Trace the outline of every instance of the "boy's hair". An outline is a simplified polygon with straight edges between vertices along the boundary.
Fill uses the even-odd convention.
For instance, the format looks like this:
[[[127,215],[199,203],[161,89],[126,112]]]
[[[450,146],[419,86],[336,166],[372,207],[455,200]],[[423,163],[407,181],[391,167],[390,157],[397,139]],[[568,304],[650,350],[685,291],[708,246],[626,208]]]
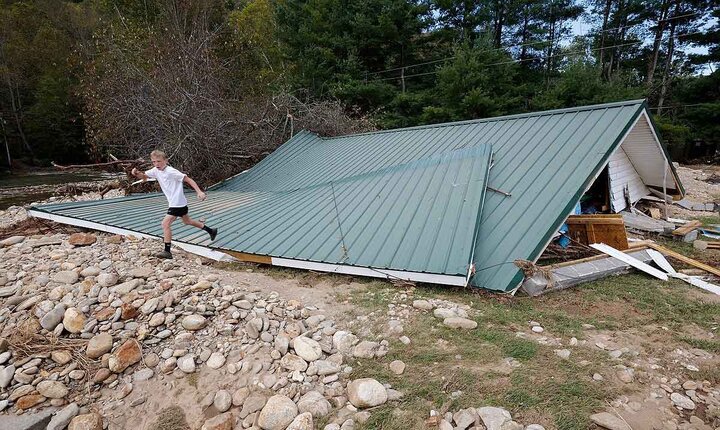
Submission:
[[[155,149],[157,150],[153,150],[150,155],[152,157],[160,157],[166,160],[167,160],[167,156],[165,152],[161,150]]]

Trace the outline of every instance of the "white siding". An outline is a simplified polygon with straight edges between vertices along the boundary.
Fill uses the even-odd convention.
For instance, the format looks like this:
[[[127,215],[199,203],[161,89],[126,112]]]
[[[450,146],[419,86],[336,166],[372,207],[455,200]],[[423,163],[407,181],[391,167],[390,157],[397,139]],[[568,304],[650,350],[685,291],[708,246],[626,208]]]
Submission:
[[[642,179],[644,184],[662,189],[664,176],[663,167],[667,170],[667,186],[668,190],[680,190],[675,183],[675,180],[670,168],[666,163],[664,154],[658,143],[649,123],[647,118],[644,114],[639,120],[623,142],[622,147],[625,151],[635,169]]]
[[[608,170],[610,181],[610,196],[612,211],[618,212],[628,208],[625,197],[625,189],[627,189],[631,203],[635,203],[644,196],[651,194],[648,187],[652,186],[662,189],[664,174],[667,179],[666,184],[669,194],[679,194],[679,187],[671,170],[666,161],[665,155],[653,131],[646,114],[644,113],[625,137],[620,146],[611,156],[608,162]]]
[[[613,211],[618,212],[626,208],[625,189],[629,189],[629,197],[632,203],[637,202],[640,198],[650,194],[642,179],[628,157],[624,149],[626,141],[612,155],[608,164],[608,172],[610,180],[610,198]]]

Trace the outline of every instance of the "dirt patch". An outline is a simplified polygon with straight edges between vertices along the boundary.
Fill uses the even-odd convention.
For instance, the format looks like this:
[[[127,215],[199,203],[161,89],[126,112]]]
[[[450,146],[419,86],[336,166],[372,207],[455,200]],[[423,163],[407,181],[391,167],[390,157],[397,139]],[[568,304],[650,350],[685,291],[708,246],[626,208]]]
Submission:
[[[587,319],[622,321],[627,322],[645,319],[650,315],[640,311],[630,303],[621,300],[605,301],[589,301],[583,298],[580,291],[569,291],[566,296],[559,300],[547,296],[543,302],[543,306],[562,311],[571,316],[580,317]]]
[[[720,202],[720,189],[716,184],[708,182],[708,179],[720,176],[720,166],[708,165],[703,166],[679,167],[676,169],[686,192],[685,198],[690,201],[701,203],[707,203]],[[672,217],[687,219],[717,215],[717,212],[701,211],[693,211],[685,209],[677,205],[669,205],[670,212]]]
[[[345,316],[353,307],[347,302],[338,302],[337,297],[347,295],[352,291],[366,288],[363,283],[352,281],[352,278],[345,278],[336,282],[326,277],[319,276],[311,278],[305,278],[299,279],[292,276],[292,272],[285,274],[270,274],[261,272],[267,268],[235,266],[232,270],[220,268],[213,271],[220,276],[221,284],[241,285],[247,287],[252,291],[266,294],[274,291],[284,298],[298,301],[306,306],[311,305],[327,317],[336,318]]]

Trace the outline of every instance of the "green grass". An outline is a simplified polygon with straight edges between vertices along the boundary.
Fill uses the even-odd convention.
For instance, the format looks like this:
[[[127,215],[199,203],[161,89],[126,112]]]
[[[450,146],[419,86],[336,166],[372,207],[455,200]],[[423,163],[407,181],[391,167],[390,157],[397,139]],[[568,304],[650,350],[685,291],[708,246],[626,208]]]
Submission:
[[[608,401],[627,391],[629,386],[612,384],[612,379],[599,383],[592,380],[592,373],[612,374],[614,363],[606,352],[587,347],[571,347],[571,359],[561,361],[553,350],[562,347],[541,345],[534,340],[517,337],[516,332],[529,333],[529,320],[539,321],[550,337],[562,337],[564,345],[571,335],[583,339],[583,324],[592,324],[599,329],[624,330],[654,324],[674,328],[691,323],[707,329],[720,323],[720,304],[690,298],[690,287],[679,281],[662,282],[640,274],[609,278],[538,298],[518,297],[511,298],[481,293],[476,295],[467,290],[423,285],[416,288],[411,299],[430,298],[441,299],[471,306],[478,328],[471,331],[448,329],[429,312],[416,312],[404,323],[405,333],[413,342],[408,346],[392,339],[389,354],[381,360],[360,360],[352,363],[354,377],[372,377],[387,383],[405,394],[402,400],[384,405],[372,411],[371,419],[358,429],[390,429],[423,428],[430,409],[456,411],[462,408],[490,405],[504,407],[512,413],[515,420],[525,425],[536,422],[550,428],[566,430],[590,428],[589,415],[603,409]],[[351,292],[348,298],[361,313],[384,311],[402,291],[378,280],[368,284],[365,290]],[[680,342],[716,353],[720,350],[720,342],[687,337],[677,330],[667,330],[668,345]],[[394,375],[386,366],[397,358],[407,364],[404,375]],[[703,369],[703,379],[720,381],[720,370]],[[509,356],[520,362],[520,367],[509,369],[503,362]],[[463,392],[457,399],[450,396],[456,391]],[[582,361],[590,362],[588,366],[579,366]]]
[[[448,289],[417,288],[415,296],[434,297],[470,305],[479,312],[475,319],[479,324],[477,329],[468,331],[447,328],[430,313],[419,313],[404,325],[406,334],[413,342],[407,346],[392,340],[389,354],[380,362],[373,360],[361,360],[353,364],[353,377],[372,377],[391,384],[406,395],[398,404],[388,404],[373,412],[370,421],[359,427],[363,429],[391,429],[424,428],[424,420],[431,409],[445,408],[453,412],[463,408],[490,405],[506,407],[522,423],[524,416],[545,419],[544,424],[561,429],[586,429],[589,425],[588,417],[615,393],[592,382],[588,370],[556,357],[552,347],[540,345],[536,341],[516,337],[515,331],[529,331],[528,321],[536,320],[563,333],[579,332],[585,318],[573,316],[559,309],[547,308],[535,299],[517,298],[509,301]],[[366,290],[351,294],[351,301],[367,312],[384,310],[398,291],[376,282]],[[399,377],[388,370],[387,363],[397,359],[403,360],[407,366],[405,373]],[[587,353],[587,357],[595,361],[594,370],[606,366],[607,355]],[[514,370],[500,367],[506,357],[513,357],[522,364]],[[463,392],[458,399],[453,399],[450,394],[457,391]],[[578,360],[587,358],[580,353]]]
[[[703,224],[703,226],[720,225],[720,216],[716,215],[711,215],[713,216],[704,216],[694,217],[694,219],[701,221]]]
[[[679,339],[694,348],[698,348],[706,351],[711,353],[720,354],[720,341],[714,340],[708,340],[700,339],[684,336],[680,336]]]
[[[709,328],[720,323],[720,304],[707,301],[688,299],[688,290],[692,287],[679,280],[671,280],[666,282],[653,280],[642,274],[632,274],[617,278],[608,278],[584,285],[582,292],[586,299],[599,303],[608,302],[623,302],[642,314],[635,319],[647,322],[676,326],[681,324],[694,323],[703,328]],[[628,315],[627,324],[634,324],[633,315]]]

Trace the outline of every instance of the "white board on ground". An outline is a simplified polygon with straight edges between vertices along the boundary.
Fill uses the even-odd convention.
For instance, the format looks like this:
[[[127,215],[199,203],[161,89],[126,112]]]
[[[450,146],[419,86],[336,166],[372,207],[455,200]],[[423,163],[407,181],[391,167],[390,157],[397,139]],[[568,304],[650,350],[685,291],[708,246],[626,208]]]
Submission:
[[[652,249],[646,250],[653,260],[657,265],[668,273],[670,277],[680,279],[694,286],[713,293],[720,295],[720,287],[705,281],[700,278],[676,272],[674,269],[661,253]]]
[[[677,273],[675,270],[663,255],[659,252],[653,249],[647,249],[646,251],[651,257],[654,263],[666,272],[672,275]]]
[[[633,267],[659,279],[667,281],[669,276],[665,273],[646,264],[641,261],[614,248],[606,244],[600,243],[590,245],[592,248],[611,256]]]
[[[683,280],[688,283],[704,290],[715,294],[720,295],[720,286],[715,285],[705,281],[700,278],[695,276],[691,276],[684,274],[679,273],[669,275],[671,276]]]

